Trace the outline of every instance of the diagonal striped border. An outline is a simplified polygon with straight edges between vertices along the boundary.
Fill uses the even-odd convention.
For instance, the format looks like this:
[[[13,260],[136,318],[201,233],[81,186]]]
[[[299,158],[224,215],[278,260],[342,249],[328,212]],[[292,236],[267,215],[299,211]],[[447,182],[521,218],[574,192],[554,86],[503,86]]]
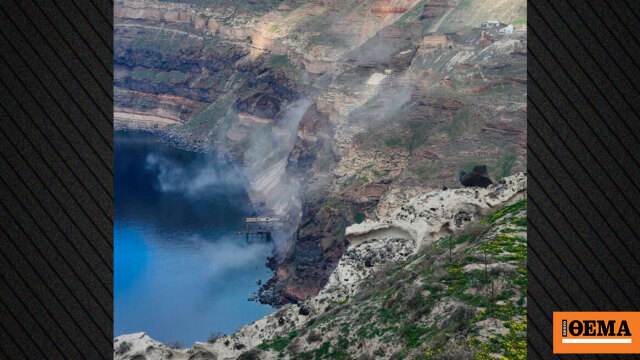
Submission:
[[[4,359],[112,359],[113,315],[113,113],[113,37],[112,2],[73,0],[49,1],[35,0],[8,0],[0,3],[0,92],[2,96],[0,103],[0,258],[0,357]]]
[[[0,169],[0,294],[0,357],[5,358],[112,358],[112,192],[112,101],[113,1],[67,0],[48,2],[38,0],[10,1],[0,3],[0,72]],[[552,359],[551,314],[553,310],[637,310],[640,305],[640,155],[637,151],[640,140],[640,37],[637,26],[640,21],[640,3],[636,1],[569,0],[565,1],[535,0],[528,4],[529,97],[528,101],[529,167],[529,359]],[[630,355],[565,355],[561,358],[627,359]]]
[[[623,359],[640,358],[635,355],[553,355],[552,338],[552,311],[638,311],[640,305],[640,171],[640,41],[637,25],[640,21],[640,2],[627,0],[608,1],[594,0],[537,0],[528,2],[528,155],[529,217],[528,359],[566,358],[575,359]]]

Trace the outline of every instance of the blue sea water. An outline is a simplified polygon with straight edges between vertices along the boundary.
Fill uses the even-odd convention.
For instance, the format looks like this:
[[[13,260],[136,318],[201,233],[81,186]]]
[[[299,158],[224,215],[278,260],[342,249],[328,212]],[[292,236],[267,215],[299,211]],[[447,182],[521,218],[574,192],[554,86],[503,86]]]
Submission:
[[[229,333],[273,311],[273,307],[246,300],[258,289],[257,280],[266,281],[273,275],[264,264],[272,249],[272,244],[261,242],[247,243],[243,237],[235,234],[235,230],[242,229],[244,218],[251,215],[250,204],[242,178],[231,166],[210,155],[194,153],[173,148],[159,142],[150,134],[115,132],[114,144],[114,336],[143,331],[156,340],[166,342],[177,340],[190,347],[195,341],[206,341],[210,334],[216,332]]]

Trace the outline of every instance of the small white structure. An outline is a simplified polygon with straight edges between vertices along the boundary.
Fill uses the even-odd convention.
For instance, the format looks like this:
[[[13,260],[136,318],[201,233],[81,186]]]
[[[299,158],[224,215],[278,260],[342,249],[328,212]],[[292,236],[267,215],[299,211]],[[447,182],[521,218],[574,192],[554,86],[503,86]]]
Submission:
[[[482,23],[481,27],[490,29],[493,28],[497,28],[501,26],[501,22],[496,20],[490,20],[483,23]]]
[[[511,24],[509,24],[509,25],[499,30],[500,33],[508,34],[512,34],[514,30],[514,26]]]

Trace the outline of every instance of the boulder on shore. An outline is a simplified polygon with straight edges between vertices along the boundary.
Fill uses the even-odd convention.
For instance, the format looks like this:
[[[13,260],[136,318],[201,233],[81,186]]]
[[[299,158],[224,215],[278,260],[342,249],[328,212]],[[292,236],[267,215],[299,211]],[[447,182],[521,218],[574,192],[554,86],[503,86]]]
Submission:
[[[459,177],[461,184],[468,187],[472,186],[476,186],[485,188],[493,183],[489,177],[487,170],[486,165],[474,166],[471,172],[461,171]]]

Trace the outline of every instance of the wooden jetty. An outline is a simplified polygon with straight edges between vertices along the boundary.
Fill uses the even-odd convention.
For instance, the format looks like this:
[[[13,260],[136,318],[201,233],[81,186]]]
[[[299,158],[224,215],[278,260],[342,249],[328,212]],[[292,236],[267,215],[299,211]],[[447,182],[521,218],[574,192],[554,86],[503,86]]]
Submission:
[[[280,218],[270,217],[251,217],[245,219],[245,230],[241,231],[237,231],[237,234],[244,234],[247,240],[248,241],[257,237],[269,241],[271,240],[271,234],[277,227],[280,221]]]

